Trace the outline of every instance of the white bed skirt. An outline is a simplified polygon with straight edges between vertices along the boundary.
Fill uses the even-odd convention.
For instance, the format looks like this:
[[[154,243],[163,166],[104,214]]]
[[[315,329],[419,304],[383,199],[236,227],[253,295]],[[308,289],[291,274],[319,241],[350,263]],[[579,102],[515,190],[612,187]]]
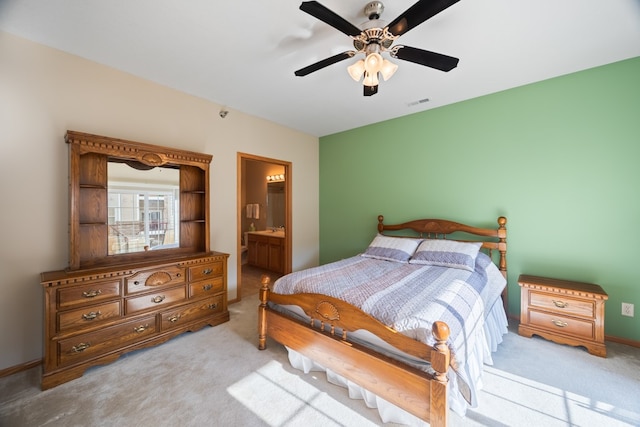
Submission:
[[[321,366],[310,359],[287,347],[290,362],[293,367],[307,373],[314,371],[326,371],[327,380],[332,383],[347,388],[351,399],[363,399],[369,408],[377,408],[382,421],[386,423],[394,423],[412,426],[424,426],[428,424],[411,414],[366,390],[332,371]],[[471,381],[470,385],[475,396],[483,388],[482,380],[483,364],[493,365],[491,353],[497,350],[498,345],[502,342],[504,334],[508,333],[508,322],[502,303],[498,301],[486,317],[484,327],[480,329],[475,340],[478,344],[468,359],[466,366],[468,377]],[[449,405],[451,409],[461,416],[465,416],[467,408],[477,406],[477,398],[473,404],[469,404],[458,390],[458,384],[453,371],[449,369]]]

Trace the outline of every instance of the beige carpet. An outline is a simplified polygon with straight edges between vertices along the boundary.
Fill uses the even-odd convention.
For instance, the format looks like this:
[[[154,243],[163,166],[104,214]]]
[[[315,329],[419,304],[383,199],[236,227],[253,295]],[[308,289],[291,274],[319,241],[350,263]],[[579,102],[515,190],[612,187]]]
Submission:
[[[39,388],[39,368],[0,379],[0,427],[43,426],[313,426],[373,426],[381,424],[377,412],[366,407],[362,401],[348,399],[346,390],[328,383],[323,374],[303,374],[289,367],[284,348],[270,341],[267,351],[257,351],[256,344],[257,294],[231,306],[231,321],[216,327],[182,335],[160,346],[132,353],[109,365],[92,368],[81,378],[43,392]],[[511,331],[495,356],[495,365],[486,369],[485,387],[480,396],[480,407],[461,418],[452,413],[450,418],[452,426],[640,426],[640,349],[608,342],[609,357],[605,359],[592,356],[582,349],[559,345],[538,338],[526,339]]]

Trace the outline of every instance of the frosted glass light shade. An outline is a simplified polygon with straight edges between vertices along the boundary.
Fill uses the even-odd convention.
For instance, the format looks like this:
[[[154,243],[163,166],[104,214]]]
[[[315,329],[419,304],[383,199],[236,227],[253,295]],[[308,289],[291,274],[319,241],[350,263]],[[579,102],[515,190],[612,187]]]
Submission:
[[[363,84],[366,86],[376,86],[379,84],[379,80],[377,76],[377,72],[374,73],[366,72]]]
[[[393,76],[397,69],[398,69],[398,65],[395,64],[390,61],[385,59],[383,62],[380,72],[384,80],[386,81]]]
[[[365,67],[364,60],[361,59],[356,62],[347,68],[349,74],[354,81],[358,82],[363,76],[365,71]]]
[[[379,72],[382,67],[383,63],[383,57],[379,54],[374,52],[367,55],[364,61],[364,68],[368,73],[373,74]]]

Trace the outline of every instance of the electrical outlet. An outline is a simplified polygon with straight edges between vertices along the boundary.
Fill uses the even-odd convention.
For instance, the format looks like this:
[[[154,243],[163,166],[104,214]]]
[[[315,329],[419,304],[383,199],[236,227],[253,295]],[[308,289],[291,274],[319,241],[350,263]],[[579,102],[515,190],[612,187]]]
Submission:
[[[634,304],[628,303],[622,303],[622,314],[623,316],[634,317]]]

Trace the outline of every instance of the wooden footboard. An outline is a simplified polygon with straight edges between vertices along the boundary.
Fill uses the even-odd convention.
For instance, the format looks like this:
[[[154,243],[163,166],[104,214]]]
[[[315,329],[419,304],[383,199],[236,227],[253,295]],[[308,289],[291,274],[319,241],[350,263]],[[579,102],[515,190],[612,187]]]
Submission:
[[[311,294],[282,295],[270,292],[268,276],[263,276],[260,294],[259,319],[259,349],[266,349],[267,336],[296,351],[427,422],[432,426],[446,426],[448,418],[447,372],[450,364],[450,352],[446,342],[449,337],[449,328],[444,322],[434,322],[433,329],[436,344],[432,347],[414,340],[388,327],[348,303],[325,295]],[[433,374],[416,369],[349,340],[349,333],[362,329],[367,330],[400,350],[429,362],[434,370]],[[312,319],[307,324],[273,309],[268,303],[299,306]]]

